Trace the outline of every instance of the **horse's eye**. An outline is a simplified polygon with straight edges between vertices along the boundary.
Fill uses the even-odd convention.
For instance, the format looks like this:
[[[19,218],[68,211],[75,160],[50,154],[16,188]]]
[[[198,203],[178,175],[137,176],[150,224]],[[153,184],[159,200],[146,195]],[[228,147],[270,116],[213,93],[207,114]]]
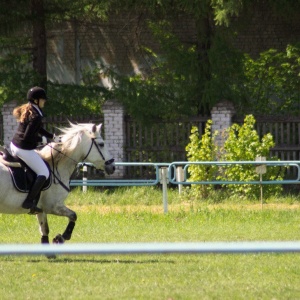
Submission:
[[[100,142],[99,145],[100,147],[104,147],[104,142]]]

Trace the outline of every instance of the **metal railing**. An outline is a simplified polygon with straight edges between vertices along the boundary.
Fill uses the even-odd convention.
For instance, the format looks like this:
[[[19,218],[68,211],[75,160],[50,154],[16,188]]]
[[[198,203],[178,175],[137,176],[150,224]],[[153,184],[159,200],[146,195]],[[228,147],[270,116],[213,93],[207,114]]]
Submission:
[[[299,184],[300,180],[300,161],[229,161],[209,161],[189,162],[183,161],[181,162],[174,162],[169,165],[169,182],[172,184],[181,184],[185,185],[198,184],[244,184]],[[188,181],[187,169],[192,165],[199,165],[210,166],[214,165],[219,166],[245,165],[252,165],[256,167],[267,166],[295,167],[297,170],[297,174],[295,179],[271,180],[264,180],[263,177],[259,180],[251,181],[226,181],[222,180],[202,181]],[[182,167],[183,171],[183,181],[178,181],[172,174],[172,170],[176,170],[178,167]]]
[[[70,181],[70,186],[150,186],[157,185],[160,181],[160,168],[164,167],[168,168],[169,164],[167,163],[149,163],[129,162],[131,163],[125,162],[115,162],[116,167],[124,167],[135,166],[152,167],[155,172],[155,179],[126,179],[116,178],[110,179],[109,177],[105,179],[92,179],[90,180],[86,178],[73,180]],[[79,163],[82,165],[93,166],[92,164],[88,163]]]
[[[70,186],[82,186],[84,191],[86,191],[87,186],[153,186],[158,184],[162,184],[163,196],[163,203],[164,213],[168,213],[168,200],[167,189],[168,183],[178,185],[180,191],[183,185],[200,184],[224,185],[231,184],[258,184],[262,185],[269,184],[300,184],[300,161],[222,161],[201,161],[197,162],[179,161],[180,162],[164,163],[150,163],[128,162],[117,162],[116,167],[144,166],[154,168],[155,172],[155,179],[123,179],[117,178],[109,179],[94,179],[90,180],[86,178],[79,180],[70,180]],[[260,175],[260,180],[250,181],[231,181],[221,180],[199,181],[189,181],[187,171],[191,165],[203,165],[210,166],[214,165],[219,166],[242,165],[252,165],[256,167],[270,167],[274,166],[279,167],[294,167],[297,171],[296,177],[294,179],[272,180],[264,180],[262,173],[264,172],[258,172]],[[83,165],[87,165],[92,166],[92,164],[84,163],[80,163]]]

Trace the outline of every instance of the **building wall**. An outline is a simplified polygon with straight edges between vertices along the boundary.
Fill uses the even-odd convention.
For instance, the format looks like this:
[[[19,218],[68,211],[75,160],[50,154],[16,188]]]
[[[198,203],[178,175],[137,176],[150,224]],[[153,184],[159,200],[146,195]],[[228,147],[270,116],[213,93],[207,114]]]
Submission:
[[[48,28],[48,59],[47,64],[48,76],[50,80],[62,83],[74,83],[80,81],[83,72],[88,69],[94,68],[102,64],[112,67],[117,71],[125,74],[142,73],[148,69],[151,63],[151,58],[142,48],[146,46],[159,53],[159,46],[155,41],[147,25],[147,16],[133,11],[119,15],[113,15],[105,22],[89,24],[83,24],[68,23],[58,24],[53,28]],[[254,56],[258,56],[260,52],[273,48],[280,50],[284,50],[287,44],[300,40],[300,22],[293,22],[287,18],[280,17],[273,12],[265,2],[261,1],[252,14],[247,13],[244,24],[240,24],[235,30],[236,34],[233,42],[236,47]],[[196,28],[193,20],[187,16],[180,16],[174,21],[173,30],[186,45],[197,44]],[[105,72],[99,72],[98,76],[104,86],[111,86]],[[231,25],[235,25],[234,19]],[[231,27],[227,30],[231,30],[235,27]]]
[[[244,13],[244,22],[238,28],[237,34],[234,42],[236,46],[244,52],[251,54],[253,57],[257,57],[262,52],[271,48],[284,51],[289,43],[294,43],[299,42],[300,34],[300,24],[299,20],[300,16],[300,11],[297,16],[293,16],[293,18],[286,13],[272,10],[267,1],[262,0],[260,1],[254,1],[252,10]]]

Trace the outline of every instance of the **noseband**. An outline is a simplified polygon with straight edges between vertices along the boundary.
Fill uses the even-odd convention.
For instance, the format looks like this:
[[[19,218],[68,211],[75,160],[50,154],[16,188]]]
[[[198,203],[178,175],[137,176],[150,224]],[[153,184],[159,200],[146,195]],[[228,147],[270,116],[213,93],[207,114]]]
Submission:
[[[85,157],[84,156],[83,162],[86,160],[90,153],[92,149],[92,148],[94,144],[98,152],[102,158],[105,162],[105,165],[109,165],[113,163],[114,161],[114,159],[111,159],[107,161],[105,161],[105,158],[99,146],[95,141],[95,138],[91,138],[92,141],[88,152]]]

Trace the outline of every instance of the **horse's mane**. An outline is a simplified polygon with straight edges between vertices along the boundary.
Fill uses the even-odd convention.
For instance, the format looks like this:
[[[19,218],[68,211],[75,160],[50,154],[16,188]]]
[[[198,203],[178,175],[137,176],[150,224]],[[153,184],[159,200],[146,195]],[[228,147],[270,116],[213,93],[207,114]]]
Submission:
[[[40,156],[47,161],[54,159],[54,162],[61,161],[70,155],[75,149],[82,140],[83,132],[87,131],[91,131],[94,124],[90,123],[84,124],[85,123],[78,124],[74,124],[70,122],[70,127],[58,128],[62,133],[62,143],[60,144],[51,143],[39,151]],[[57,149],[58,151],[54,150]]]

